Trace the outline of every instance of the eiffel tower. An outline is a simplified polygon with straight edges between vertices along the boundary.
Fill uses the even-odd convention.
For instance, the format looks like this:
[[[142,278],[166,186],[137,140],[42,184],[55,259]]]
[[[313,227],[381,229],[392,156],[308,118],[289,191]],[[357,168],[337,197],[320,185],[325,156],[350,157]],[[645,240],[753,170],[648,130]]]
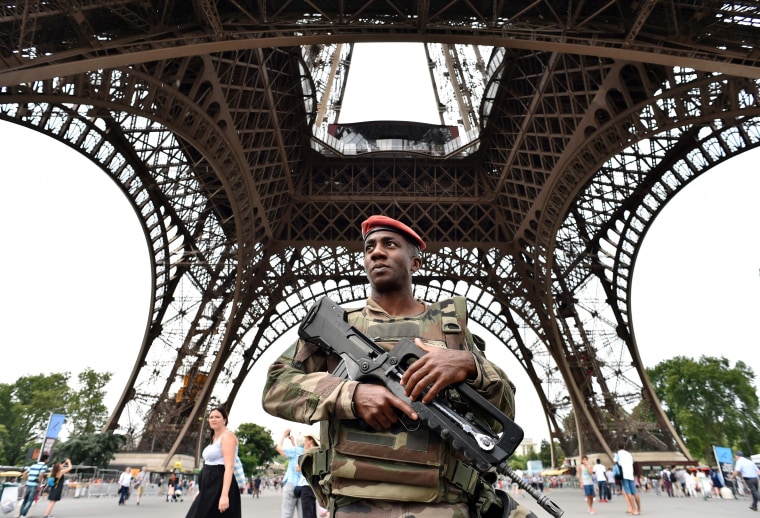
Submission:
[[[442,2],[247,0],[58,0],[20,1],[0,6],[0,118],[33,129],[65,143],[92,160],[119,185],[138,213],[152,253],[153,291],[150,324],[126,385],[106,428],[128,434],[132,451],[195,454],[209,402],[233,406],[245,379],[264,352],[302,319],[308,306],[325,295],[345,305],[367,297],[357,227],[369,215],[383,212],[420,230],[428,244],[423,269],[416,278],[416,295],[428,301],[464,293],[474,321],[490,332],[488,348],[505,347],[526,371],[541,401],[551,435],[569,456],[587,452],[612,453],[620,437],[632,440],[631,450],[691,462],[692,456],[661,408],[638,354],[630,308],[631,276],[643,237],[663,207],[690,182],[719,163],[760,144],[760,10],[755,2],[679,1],[495,1]],[[340,122],[340,113],[356,44],[401,41],[423,44],[441,124],[394,121]]]

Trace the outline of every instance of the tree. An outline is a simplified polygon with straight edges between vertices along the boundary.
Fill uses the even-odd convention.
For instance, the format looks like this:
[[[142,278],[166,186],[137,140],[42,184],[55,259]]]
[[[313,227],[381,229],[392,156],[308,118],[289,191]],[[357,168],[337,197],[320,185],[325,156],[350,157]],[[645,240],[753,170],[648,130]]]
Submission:
[[[103,388],[111,380],[112,373],[98,373],[88,368],[78,375],[80,390],[74,391],[68,386],[70,373],[58,373],[21,377],[12,384],[0,384],[0,462],[4,464],[24,464],[31,448],[40,446],[46,432],[51,413],[65,414],[74,434],[92,434],[102,428],[107,418],[108,409],[103,402],[105,395]]]
[[[270,430],[259,425],[251,423],[242,423],[235,432],[239,442],[238,450],[240,459],[244,466],[246,474],[254,473],[258,466],[265,466],[269,464],[278,456]]]
[[[9,459],[10,451],[9,440],[10,434],[6,424],[13,416],[13,407],[11,398],[12,390],[12,386],[7,384],[0,384],[0,464],[8,465],[13,463]]]
[[[554,440],[555,454],[554,465],[552,462],[551,449],[549,441],[543,439],[540,444],[540,450],[538,454],[538,460],[542,460],[542,465],[546,467],[554,467],[561,466],[565,458],[565,456],[560,444],[559,441]]]
[[[72,394],[67,410],[67,418],[72,435],[90,435],[102,429],[108,417],[108,409],[104,402],[105,393],[104,389],[112,377],[112,373],[97,373],[92,368],[87,368],[78,375],[80,389]]]
[[[543,439],[540,444],[540,449],[538,454],[538,458],[542,463],[543,467],[553,467],[550,445],[547,440]]]
[[[509,457],[509,466],[514,470],[520,469],[521,470],[525,470],[527,467],[527,461],[528,459],[524,456],[514,454]]]
[[[126,443],[126,436],[119,434],[115,434],[109,431],[104,433],[97,433],[81,435],[73,437],[57,446],[55,458],[70,458],[73,464],[92,466],[96,466],[100,468],[107,468],[111,460],[115,459],[115,454],[121,446]]]
[[[48,375],[36,375],[19,378],[14,384],[0,384],[0,424],[4,425],[7,432],[3,437],[3,453],[6,462],[10,464],[21,464],[25,462],[30,447],[40,445],[52,412],[64,413],[71,393],[68,384],[69,373],[55,373]]]
[[[739,360],[733,368],[727,359],[701,356],[699,360],[680,356],[664,361],[646,371],[668,417],[679,435],[684,439],[691,454],[705,461],[712,458],[712,446],[744,447],[753,452],[760,443],[760,435],[754,425],[758,420],[758,398],[756,389],[753,385],[754,374],[751,368]]]

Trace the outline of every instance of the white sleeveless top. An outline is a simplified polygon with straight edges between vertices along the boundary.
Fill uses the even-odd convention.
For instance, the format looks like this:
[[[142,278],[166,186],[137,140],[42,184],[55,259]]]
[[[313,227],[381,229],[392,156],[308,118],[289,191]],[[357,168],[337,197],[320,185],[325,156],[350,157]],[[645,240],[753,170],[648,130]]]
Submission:
[[[205,447],[202,453],[204,464],[211,465],[224,465],[224,460],[222,450],[221,441],[222,435],[215,441]],[[231,432],[231,430],[228,430],[224,433]],[[237,454],[237,446],[236,448],[236,456]]]

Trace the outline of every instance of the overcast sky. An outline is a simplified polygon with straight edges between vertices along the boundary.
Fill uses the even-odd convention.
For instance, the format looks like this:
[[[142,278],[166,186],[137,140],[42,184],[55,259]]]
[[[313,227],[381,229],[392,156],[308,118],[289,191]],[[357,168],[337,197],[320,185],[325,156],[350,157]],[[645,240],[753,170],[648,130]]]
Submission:
[[[0,322],[3,359],[0,382],[9,384],[23,375],[69,371],[73,378],[86,367],[115,374],[108,388],[107,404],[114,405],[122,391],[144,334],[151,294],[148,250],[137,218],[127,200],[105,173],[66,146],[23,128],[0,122],[0,150],[3,155],[0,217],[6,222],[0,264]],[[760,313],[760,203],[759,151],[754,151],[734,159],[695,180],[664,209],[645,239],[634,271],[632,319],[643,362],[647,368],[673,356],[725,356],[733,363],[739,359],[760,371],[757,324]],[[281,344],[263,356],[245,383],[230,416],[231,427],[250,421],[269,427],[276,437],[287,424],[261,411],[260,398],[266,368],[287,344]],[[548,439],[548,430],[533,388],[512,357],[494,351],[495,360],[503,364],[518,387],[517,419],[527,438]],[[406,103],[417,65],[402,72],[403,82],[384,81],[376,92],[363,89],[364,104],[383,110],[352,120],[402,119],[412,108]],[[351,76],[358,76],[359,56],[355,54]],[[427,68],[416,82],[427,86]],[[380,73],[383,63],[377,59],[371,64]],[[348,94],[344,103],[347,111],[352,101]]]

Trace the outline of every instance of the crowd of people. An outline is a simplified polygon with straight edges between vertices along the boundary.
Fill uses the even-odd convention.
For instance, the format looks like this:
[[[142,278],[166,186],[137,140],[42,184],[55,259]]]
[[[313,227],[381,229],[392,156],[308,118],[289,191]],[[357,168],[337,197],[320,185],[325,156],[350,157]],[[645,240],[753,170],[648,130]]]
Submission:
[[[734,471],[726,482],[716,468],[687,466],[683,467],[667,466],[657,471],[644,472],[634,468],[633,456],[622,447],[615,455],[614,464],[610,466],[604,466],[599,458],[592,466],[587,456],[583,457],[576,474],[587,501],[589,514],[596,514],[595,503],[606,503],[611,501],[614,495],[621,495],[625,498],[627,514],[637,515],[641,513],[640,492],[649,492],[672,498],[700,498],[706,500],[714,498],[733,498],[737,495],[751,494],[752,498],[751,510],[758,511],[758,478],[760,471],[754,463],[744,457],[742,451],[737,451]],[[731,484],[732,490],[725,486]]]
[[[196,482],[190,477],[171,473],[167,475],[161,474],[153,474],[149,472],[147,466],[143,466],[140,471],[135,474],[132,468],[128,466],[119,476],[117,481],[119,500],[119,505],[125,505],[134,494],[135,505],[140,505],[141,500],[147,488],[156,494],[165,497],[166,502],[176,502],[183,501],[185,496],[192,497],[195,492]]]
[[[413,341],[418,355],[398,373],[400,392],[391,391],[385,385],[332,374],[343,365],[334,350],[300,339],[270,366],[262,398],[264,409],[276,417],[312,425],[297,438],[286,428],[277,445],[277,452],[287,458],[287,472],[280,478],[246,479],[240,468],[237,436],[227,426],[227,409],[216,406],[208,413],[208,426],[213,435],[202,453],[204,463],[197,481],[197,492],[191,482],[173,477],[167,483],[167,500],[193,496],[186,518],[241,518],[241,496],[247,493],[258,499],[262,490],[282,491],[282,518],[314,518],[329,514],[337,518],[364,516],[455,518],[463,516],[536,518],[529,508],[520,503],[521,492],[514,484],[508,493],[502,479],[496,484],[471,468],[450,445],[438,439],[418,417],[414,402],[432,403],[434,397],[455,409],[466,406],[480,424],[489,422],[491,415],[476,415],[482,408],[465,404],[478,398],[514,418],[514,387],[504,372],[487,360],[476,339],[467,329],[467,302],[460,296],[429,303],[413,296],[412,277],[421,267],[425,242],[414,230],[398,220],[379,215],[368,218],[361,225],[364,265],[371,293],[363,307],[343,311],[350,326],[371,337],[374,344],[389,351],[403,340]],[[658,495],[711,498],[721,496],[722,481],[710,470],[664,468],[659,474],[647,476],[635,469],[633,455],[621,443],[610,467],[583,456],[576,475],[584,494],[590,515],[596,513],[595,503],[608,503],[622,494],[628,515],[642,514],[640,492],[654,490]],[[119,505],[125,505],[132,491],[136,491],[137,506],[150,477],[145,467],[136,477],[128,466],[119,478]],[[732,478],[741,477],[752,496],[751,510],[758,511],[758,468],[739,451]],[[24,518],[47,466],[45,456],[27,470],[27,493],[19,513]],[[539,493],[548,491],[544,478],[534,473],[528,481]],[[53,469],[56,479],[72,467],[69,460]],[[46,517],[61,494],[52,492]]]

